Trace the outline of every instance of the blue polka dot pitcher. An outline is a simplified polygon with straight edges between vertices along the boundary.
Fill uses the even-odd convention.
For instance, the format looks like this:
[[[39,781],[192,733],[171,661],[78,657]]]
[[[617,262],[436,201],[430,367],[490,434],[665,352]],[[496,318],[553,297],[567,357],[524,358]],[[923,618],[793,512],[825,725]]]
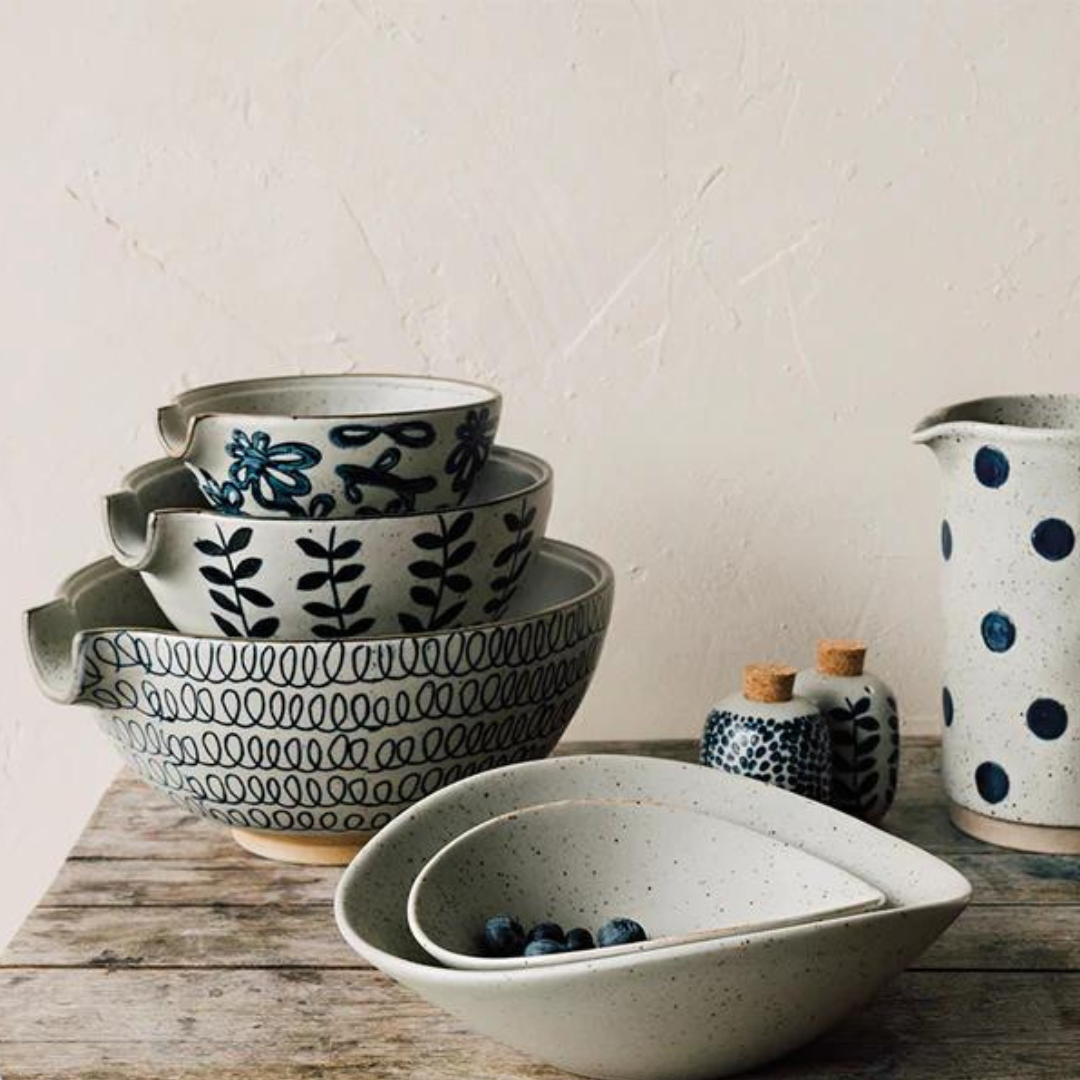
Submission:
[[[934,451],[944,475],[945,507],[939,530],[946,634],[941,694],[943,721],[943,771],[954,823],[967,833],[996,844],[1033,851],[1080,853],[1080,547],[1080,396],[993,397],[955,405],[931,414],[918,425],[912,438]]]

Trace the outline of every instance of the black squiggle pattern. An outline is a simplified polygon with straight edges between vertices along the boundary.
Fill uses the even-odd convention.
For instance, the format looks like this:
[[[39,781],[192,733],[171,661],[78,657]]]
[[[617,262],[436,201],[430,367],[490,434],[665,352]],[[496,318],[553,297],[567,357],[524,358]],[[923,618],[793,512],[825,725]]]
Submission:
[[[110,687],[120,671],[129,671],[135,676],[188,678],[205,685],[240,685],[252,683],[275,688],[316,689],[401,682],[419,677],[445,678],[533,664],[606,629],[611,603],[611,593],[604,591],[571,608],[527,621],[462,630],[448,635],[366,642],[304,643],[274,643],[213,639],[187,639],[146,631],[105,631],[89,634],[84,640],[81,699],[110,708]]]
[[[99,724],[133,770],[190,812],[234,826],[293,831],[373,831],[423,796],[455,780],[500,765],[542,757],[553,749],[584,696],[600,653],[611,606],[610,589],[567,609],[524,621],[424,639],[304,644],[193,640],[140,631],[99,632],[84,641],[82,699],[100,706]]]
[[[525,670],[513,669],[455,681],[426,679],[407,690],[398,690],[388,693],[305,693],[298,691],[266,691],[253,686],[240,693],[230,688],[214,690],[186,681],[172,688],[147,679],[138,684],[118,679],[101,705],[105,708],[125,710],[166,722],[195,722],[205,725],[218,724],[241,729],[253,728],[321,732],[375,731],[437,720],[475,717],[494,710],[542,703],[590,674],[597,660],[603,640],[598,634],[566,654],[559,654],[544,665]]]

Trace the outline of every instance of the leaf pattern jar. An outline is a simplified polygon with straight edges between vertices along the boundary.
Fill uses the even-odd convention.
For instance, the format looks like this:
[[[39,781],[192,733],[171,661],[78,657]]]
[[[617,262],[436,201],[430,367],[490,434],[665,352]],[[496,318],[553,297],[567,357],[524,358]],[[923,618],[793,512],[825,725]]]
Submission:
[[[866,645],[859,641],[840,639],[823,639],[817,644],[817,667],[800,672],[795,682],[795,692],[816,705],[829,725],[832,749],[832,804],[838,808],[870,822],[880,821],[893,802],[897,785],[899,760],[899,721],[895,694],[881,679],[865,671]]]
[[[789,791],[821,801],[828,801],[830,789],[830,748],[828,727],[817,708],[807,700],[792,695],[796,669],[776,664],[751,664],[744,669],[742,693],[731,695],[713,707],[707,717],[700,747],[700,764],[770,783]]]

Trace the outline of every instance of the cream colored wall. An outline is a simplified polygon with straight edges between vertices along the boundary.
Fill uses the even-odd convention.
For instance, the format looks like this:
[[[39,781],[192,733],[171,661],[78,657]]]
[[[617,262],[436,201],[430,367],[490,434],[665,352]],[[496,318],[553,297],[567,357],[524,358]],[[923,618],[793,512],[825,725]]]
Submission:
[[[506,390],[505,440],[545,454],[558,467],[554,534],[591,545],[611,559],[620,578],[617,613],[600,675],[571,733],[578,738],[692,736],[710,698],[731,687],[747,658],[808,659],[818,634],[861,634],[873,643],[875,665],[898,685],[907,720],[932,724],[936,706],[936,479],[930,457],[905,441],[911,422],[935,404],[977,393],[1077,387],[1080,9],[1067,3],[486,2],[7,2],[0,9],[0,313],[5,421],[0,431],[7,513],[0,551],[7,616],[0,623],[5,699],[0,726],[0,942],[48,881],[115,766],[88,713],[52,706],[37,695],[22,656],[17,611],[50,596],[61,576],[102,550],[98,498],[130,467],[158,453],[152,411],[183,386],[242,375],[325,370],[434,371],[494,381]]]

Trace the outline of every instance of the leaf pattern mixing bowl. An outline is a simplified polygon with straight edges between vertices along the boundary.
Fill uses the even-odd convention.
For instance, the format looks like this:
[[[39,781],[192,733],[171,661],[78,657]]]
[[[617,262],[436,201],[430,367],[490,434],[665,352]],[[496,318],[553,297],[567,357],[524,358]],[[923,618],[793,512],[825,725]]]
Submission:
[[[390,633],[426,633],[499,619],[528,578],[546,528],[552,497],[552,470],[544,461],[520,451],[498,448],[465,506],[450,511],[315,521],[305,518],[240,518],[203,509],[194,479],[179,463],[167,458],[139,468],[126,477],[124,490],[106,498],[106,523],[114,554],[120,564],[137,570],[170,622],[182,633],[223,634],[232,638],[331,639]]]

